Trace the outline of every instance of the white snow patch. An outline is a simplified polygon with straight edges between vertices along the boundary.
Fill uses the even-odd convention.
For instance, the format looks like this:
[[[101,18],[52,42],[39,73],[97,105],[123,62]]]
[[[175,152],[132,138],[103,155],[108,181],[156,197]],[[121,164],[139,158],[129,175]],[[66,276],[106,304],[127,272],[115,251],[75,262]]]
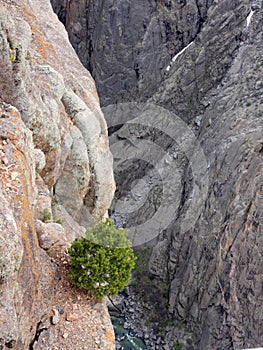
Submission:
[[[191,46],[193,42],[190,43],[178,53],[172,58],[172,62],[176,62],[174,61],[185,51]]]
[[[190,47],[193,42],[190,43],[185,47],[178,53],[173,57],[170,63],[166,68],[166,71],[169,72],[171,68],[171,64],[174,62],[175,62],[176,59],[185,51]]]
[[[252,17],[254,12],[252,9],[246,19],[247,25],[247,27],[249,27],[251,20]]]

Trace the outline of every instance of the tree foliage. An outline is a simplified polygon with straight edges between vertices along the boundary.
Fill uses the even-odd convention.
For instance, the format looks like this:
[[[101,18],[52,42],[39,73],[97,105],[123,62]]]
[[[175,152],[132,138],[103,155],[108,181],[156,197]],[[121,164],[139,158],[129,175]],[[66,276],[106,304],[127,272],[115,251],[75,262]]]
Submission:
[[[69,249],[70,261],[70,271],[69,275],[73,284],[91,291],[95,297],[99,298],[116,294],[127,285],[131,276],[131,272],[135,266],[135,262],[136,258],[131,247],[131,243],[127,238],[127,231],[115,228],[111,220],[107,219],[105,223],[101,223],[96,227],[88,230],[85,237],[74,241]]]

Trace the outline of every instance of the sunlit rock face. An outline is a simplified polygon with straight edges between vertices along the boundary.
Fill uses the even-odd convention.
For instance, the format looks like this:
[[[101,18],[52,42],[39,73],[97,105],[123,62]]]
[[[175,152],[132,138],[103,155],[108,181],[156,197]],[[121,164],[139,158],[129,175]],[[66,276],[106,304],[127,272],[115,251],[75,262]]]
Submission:
[[[66,31],[54,13],[49,1],[0,1],[0,191],[1,202],[0,217],[0,348],[27,349],[34,346],[33,341],[37,333],[37,324],[51,313],[58,279],[59,264],[56,260],[56,251],[66,248],[74,238],[82,235],[87,227],[94,225],[103,218],[110,204],[115,188],[112,167],[112,157],[109,149],[106,124],[100,108],[95,85],[89,73],[80,62],[74,50],[69,43]],[[53,346],[63,347],[57,339]],[[108,329],[113,338],[110,323]],[[115,345],[108,343],[109,349]]]
[[[127,111],[108,106],[117,102],[147,101],[167,109],[189,126],[194,134],[195,142],[201,146],[206,162],[206,169],[199,170],[202,177],[196,178],[191,167],[193,163],[179,142],[176,146],[177,194],[180,205],[165,232],[160,233],[150,261],[150,271],[162,278],[168,271],[170,282],[169,313],[174,319],[185,323],[195,333],[198,349],[235,349],[262,346],[262,294],[261,290],[262,272],[261,266],[262,246],[262,118],[263,114],[262,103],[262,1],[113,1],[65,1],[53,0],[52,4],[67,28],[71,41],[82,62],[90,69],[98,87],[101,100],[107,111],[106,117],[112,126],[120,113],[123,119],[132,119]],[[143,169],[139,169],[137,159],[121,165],[117,175],[118,199],[129,195],[130,189],[134,180],[140,178],[146,181],[153,169],[143,165]],[[127,126],[113,130],[113,141],[126,140],[127,151],[131,151],[130,140],[139,148],[139,142],[134,142],[134,137],[148,140],[163,147],[168,152],[171,142],[161,134],[151,138],[144,127],[131,129]],[[160,203],[161,192],[151,193],[139,212],[126,214],[126,226],[140,224],[152,215]],[[205,195],[200,199],[195,196],[207,180]],[[166,126],[159,124],[162,131]]]

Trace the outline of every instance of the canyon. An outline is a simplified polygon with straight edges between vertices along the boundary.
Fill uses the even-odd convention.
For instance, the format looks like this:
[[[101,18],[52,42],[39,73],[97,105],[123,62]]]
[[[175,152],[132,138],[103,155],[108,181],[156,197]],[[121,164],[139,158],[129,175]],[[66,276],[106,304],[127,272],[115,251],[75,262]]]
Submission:
[[[263,178],[263,35],[263,1],[171,0],[81,0],[5,0],[1,0],[0,21],[1,57],[0,101],[1,105],[0,132],[1,179],[0,240],[1,251],[0,266],[0,349],[78,349],[115,349],[114,335],[105,301],[98,303],[69,285],[66,276],[67,257],[64,252],[74,238],[82,236],[87,228],[93,226],[109,213],[116,225],[126,227],[130,232],[134,247],[140,257],[140,268],[126,293],[125,302],[129,300],[126,316],[141,318],[145,327],[145,306],[153,309],[147,317],[148,329],[160,318],[169,320],[161,341],[158,335],[148,349],[239,349],[263,346],[262,252]],[[136,305],[136,292],[141,298]]]
[[[109,127],[112,152],[115,158],[115,174],[117,190],[110,212],[115,222],[143,235],[145,243],[152,241],[152,251],[149,261],[149,274],[169,283],[168,312],[171,319],[180,322],[193,331],[198,349],[238,349],[262,345],[262,310],[261,275],[262,186],[262,1],[256,1],[132,1],[87,1],[83,2],[52,0],[53,7],[67,29],[71,42],[82,62],[90,71],[96,82],[104,114]],[[170,189],[164,184],[169,171],[165,171],[165,155],[167,163],[173,158],[173,175],[168,181]],[[152,147],[149,155],[144,152],[152,146],[162,147],[161,166],[156,162],[159,151]],[[154,226],[151,219],[156,211],[164,220],[164,225],[156,220]],[[137,206],[132,201],[134,196],[144,203]],[[151,233],[158,224],[162,228],[155,234]],[[170,197],[164,211],[161,204]],[[172,217],[168,210],[173,206]]]

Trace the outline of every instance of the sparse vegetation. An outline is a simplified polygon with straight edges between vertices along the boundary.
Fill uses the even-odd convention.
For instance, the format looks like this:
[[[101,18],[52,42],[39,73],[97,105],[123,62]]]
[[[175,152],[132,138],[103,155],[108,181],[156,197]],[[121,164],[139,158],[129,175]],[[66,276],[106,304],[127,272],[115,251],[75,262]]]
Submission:
[[[165,274],[164,279],[161,278],[149,272],[149,260],[152,253],[152,248],[150,247],[141,248],[137,247],[135,250],[137,256],[136,267],[133,273],[133,278],[130,286],[133,294],[140,300],[151,306],[149,310],[145,308],[144,312],[147,317],[147,321],[151,320],[151,324],[152,326],[158,334],[163,333],[169,319],[168,320],[167,308],[169,304],[168,302],[169,288],[170,287],[168,274]]]
[[[38,219],[45,223],[51,222],[52,214],[47,210],[49,209],[44,209],[41,214],[41,217]]]
[[[16,58],[16,49],[13,49],[10,53],[10,60],[11,62],[15,62]]]
[[[146,326],[149,326],[151,322],[151,319],[150,318],[146,320],[145,323]]]
[[[174,347],[174,350],[180,350],[184,347],[184,343],[180,342],[177,342]]]
[[[40,218],[38,219],[45,223],[49,223],[52,222],[62,225],[62,219],[58,218],[59,219],[52,219],[52,214],[48,209],[44,209],[41,214]]]
[[[26,60],[30,60],[31,59],[31,55],[29,50],[27,50],[25,57]]]
[[[173,320],[168,320],[167,325],[173,327],[177,326],[176,325],[176,322]]]
[[[72,283],[91,292],[95,297],[99,298],[116,294],[128,284],[131,276],[131,272],[135,266],[135,262],[136,258],[131,247],[131,243],[127,238],[127,231],[115,228],[111,220],[107,219],[105,223],[101,223],[96,227],[86,232],[86,237],[80,239],[76,239],[72,244],[69,250],[69,254],[71,259],[70,264],[70,271],[69,275],[71,279]]]

